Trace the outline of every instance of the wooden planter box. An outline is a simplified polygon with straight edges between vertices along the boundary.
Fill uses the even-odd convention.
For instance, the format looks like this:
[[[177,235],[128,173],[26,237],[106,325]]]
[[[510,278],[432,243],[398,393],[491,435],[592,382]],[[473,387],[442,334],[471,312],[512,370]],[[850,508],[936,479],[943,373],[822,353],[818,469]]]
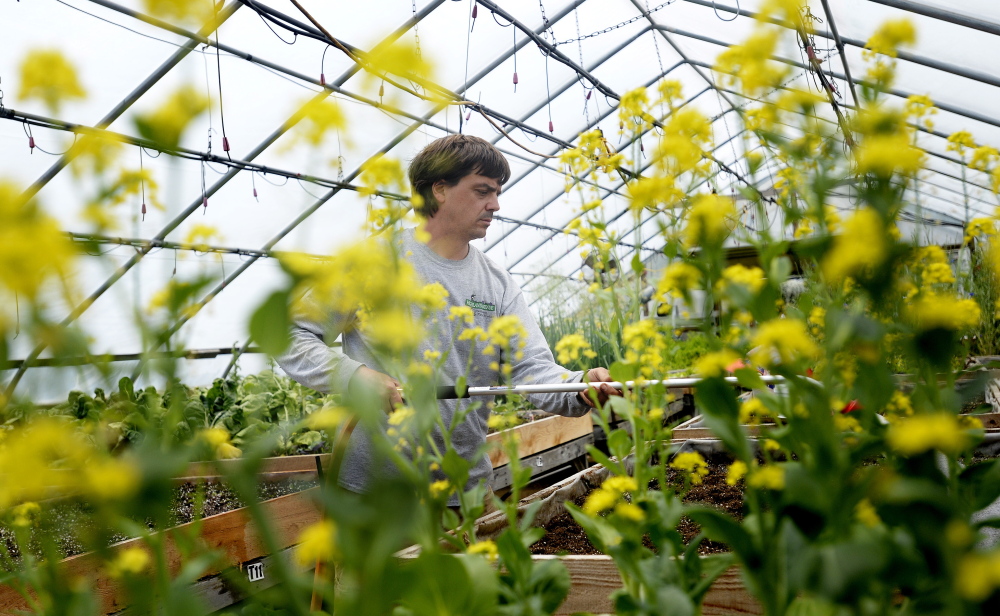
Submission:
[[[166,537],[166,562],[172,576],[177,574],[181,565],[181,555],[172,537],[179,533],[192,532],[198,527],[198,535],[208,548],[222,551],[224,560],[247,574],[249,565],[257,565],[262,579],[251,584],[251,591],[259,591],[274,584],[267,574],[276,558],[288,558],[288,553],[270,555],[245,508],[231,511],[169,529],[158,534]],[[275,532],[279,550],[285,552],[295,544],[302,530],[320,519],[320,513],[314,498],[318,487],[266,501],[261,505]],[[113,614],[127,607],[127,599],[122,588],[106,572],[100,559],[93,553],[84,553],[64,559],[60,564],[65,579],[83,578],[95,591],[102,614]],[[207,570],[205,575],[215,575],[197,583],[192,590],[213,611],[231,605],[244,597],[217,575],[221,569]],[[10,586],[0,585],[0,614],[11,614],[21,610],[28,611],[28,605],[24,598]],[[113,554],[128,548],[147,546],[144,539],[138,538],[114,545],[110,549]],[[256,569],[251,579],[258,577]]]
[[[573,585],[566,600],[554,614],[558,616],[568,616],[577,612],[589,612],[597,614],[614,612],[608,595],[623,586],[617,569],[610,556],[574,555],[560,556],[534,555],[533,560],[558,559],[568,568]],[[543,525],[563,511],[563,503],[574,499],[600,484],[608,475],[608,470],[600,466],[594,466],[530,496],[521,501],[519,509],[539,500],[543,503],[534,521],[538,525]],[[744,615],[763,615],[762,606],[745,590],[738,566],[733,566],[715,581],[703,601],[701,614],[705,616]],[[507,526],[507,519],[499,510],[477,521],[477,538],[482,539],[494,538]]]

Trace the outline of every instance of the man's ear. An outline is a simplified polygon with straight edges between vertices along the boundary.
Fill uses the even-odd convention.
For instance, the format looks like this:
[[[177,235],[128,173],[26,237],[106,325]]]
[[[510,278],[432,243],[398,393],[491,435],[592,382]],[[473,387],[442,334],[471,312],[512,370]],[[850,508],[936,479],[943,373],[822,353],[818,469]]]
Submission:
[[[435,199],[439,204],[443,202],[446,192],[447,184],[444,180],[439,180],[432,185],[432,193]]]

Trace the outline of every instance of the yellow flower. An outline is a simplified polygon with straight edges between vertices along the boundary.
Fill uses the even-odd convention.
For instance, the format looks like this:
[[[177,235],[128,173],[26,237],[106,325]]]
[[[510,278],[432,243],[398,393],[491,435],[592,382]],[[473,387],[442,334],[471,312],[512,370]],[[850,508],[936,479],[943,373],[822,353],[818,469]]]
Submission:
[[[804,360],[808,361],[817,358],[819,354],[819,350],[814,341],[810,338],[805,325],[801,320],[777,318],[762,324],[752,339],[751,344],[755,347],[750,353],[750,358],[754,363],[766,366],[773,366],[777,364],[792,364]]]
[[[873,210],[865,208],[859,210],[845,222],[843,232],[834,239],[832,248],[824,257],[822,263],[822,272],[832,282],[838,282],[848,276],[854,276],[871,268],[878,267],[887,257],[889,248],[883,222],[878,213]]]
[[[56,220],[46,215],[34,200],[24,205],[20,200],[21,190],[11,182],[0,179],[0,296],[12,305],[14,293],[24,300],[33,301],[47,281],[54,279],[64,279],[70,274],[76,253],[72,243],[66,237]],[[2,333],[5,309],[0,309],[0,331]]]
[[[416,302],[425,309],[431,311],[443,310],[447,303],[446,301],[449,296],[448,291],[439,283],[434,282],[423,286],[417,293],[416,298]]]
[[[881,520],[871,502],[866,498],[858,502],[855,508],[855,517],[858,521],[867,526],[872,527],[878,526],[881,522]]]
[[[766,421],[772,420],[773,414],[758,397],[752,397],[740,404],[738,421],[742,424],[757,425]]]
[[[676,184],[675,178],[671,176],[652,176],[641,178],[627,185],[629,196],[631,200],[630,207],[633,211],[648,209],[654,211],[661,209],[667,209],[675,207],[683,198],[685,194]]]
[[[120,458],[109,458],[91,461],[83,469],[83,488],[91,495],[99,500],[124,499],[135,493],[140,486],[141,478],[134,464]]]
[[[143,0],[146,11],[156,16],[164,18],[174,18],[180,21],[191,21],[198,24],[205,23],[214,16],[214,5],[196,0]]]
[[[207,251],[212,243],[222,241],[222,236],[218,229],[210,225],[199,223],[194,223],[189,229],[182,244],[187,247],[202,252]]]
[[[659,371],[663,363],[663,353],[666,348],[665,339],[656,322],[650,319],[646,319],[625,326],[622,331],[623,343],[625,347],[624,363],[638,366],[641,376],[650,377]]]
[[[484,540],[471,544],[467,549],[467,553],[472,554],[478,554],[482,555],[491,561],[495,561],[498,557],[498,550],[494,541],[490,540]]]
[[[909,397],[901,391],[894,391],[890,400],[885,409],[886,414],[891,415],[902,415],[904,416],[913,414],[913,408]]]
[[[970,435],[967,430],[954,415],[943,413],[933,413],[903,418],[893,421],[890,425],[887,437],[887,441],[890,447],[903,456],[910,457],[935,449],[951,455],[957,454],[968,448],[972,442]]]
[[[948,295],[942,295],[931,292],[922,294],[907,306],[907,317],[921,330],[928,330],[938,328],[960,331],[974,327],[979,323],[981,315],[980,307],[974,299],[964,299]]]
[[[957,593],[968,601],[980,602],[988,598],[1000,585],[1000,552],[994,551],[987,553],[970,553],[963,556],[959,561],[956,568],[954,582]]]
[[[454,306],[450,308],[448,319],[453,321],[458,320],[464,321],[466,325],[472,325],[474,321],[474,313],[471,307],[462,305],[464,306]]]
[[[964,241],[967,245],[973,238],[985,237],[983,238],[991,238],[997,235],[997,230],[995,220],[991,218],[979,217],[981,218],[975,218],[969,221],[966,228]]]
[[[895,20],[888,20],[881,25],[867,42],[866,49],[872,52],[896,58],[898,48],[902,45],[913,45],[916,41],[916,32],[912,22],[906,19],[897,19]]]
[[[734,486],[745,476],[748,470],[747,464],[740,460],[736,460],[729,466],[726,481],[727,485]]]
[[[971,167],[980,171],[987,172],[995,165],[1000,156],[1000,151],[993,147],[984,145],[974,148],[970,162]]]
[[[555,348],[557,355],[557,359],[560,364],[566,364],[572,361],[579,360],[581,355],[587,358],[592,358],[596,357],[596,353],[592,350],[590,345],[580,332],[566,335],[556,343]]]
[[[137,114],[133,119],[140,136],[156,142],[161,146],[170,149],[178,147],[184,132],[191,122],[208,109],[209,101],[198,89],[189,84],[181,87],[165,99],[164,103],[154,111],[143,114]]]
[[[336,536],[336,527],[333,521],[327,519],[323,519],[305,528],[299,537],[299,543],[296,548],[294,554],[296,562],[303,566],[314,565],[318,562],[330,562],[337,557]]]
[[[330,431],[335,430],[340,427],[349,414],[349,412],[346,408],[335,406],[327,406],[309,414],[304,420],[305,425],[313,430],[325,430]]]
[[[211,447],[216,457],[220,459],[226,459],[237,458],[242,455],[242,451],[231,444],[229,432],[222,428],[209,428],[204,430],[200,434],[201,438]]]
[[[418,52],[413,41],[390,38],[373,49],[365,56],[366,64],[365,83],[370,86],[376,83],[381,83],[383,74],[388,73],[403,76],[417,80],[434,80],[433,65],[427,60],[425,55]]]
[[[63,102],[69,99],[81,99],[86,97],[86,92],[80,83],[75,68],[62,52],[54,49],[36,49],[28,52],[20,66],[21,78],[18,99],[23,100],[37,99],[42,101],[51,113],[58,113]]]
[[[648,128],[651,124],[652,117],[645,111],[649,104],[648,96],[645,87],[640,87],[625,92],[621,97],[619,102],[618,113],[620,121],[633,130],[639,131]]]
[[[725,376],[730,367],[740,359],[740,355],[730,349],[707,353],[696,360],[693,366],[693,371],[702,377],[709,378],[721,376]]]
[[[359,192],[363,195],[373,195],[380,191],[390,191],[404,192],[406,187],[405,173],[399,160],[386,156],[379,156],[363,163],[360,179],[361,186]]]
[[[684,244],[689,247],[719,245],[729,235],[731,228],[731,220],[735,218],[735,209],[732,199],[712,194],[698,194],[693,197],[691,206],[686,213],[687,224],[684,230]]]
[[[612,476],[605,480],[598,489],[591,492],[584,504],[583,511],[589,515],[598,515],[614,507],[620,500],[624,493],[637,490],[637,485],[635,479],[625,476]]]
[[[645,514],[641,508],[633,503],[619,502],[614,508],[614,513],[624,518],[634,522],[642,522],[645,518]]]
[[[884,177],[888,177],[897,172],[906,175],[913,175],[922,168],[926,157],[922,151],[911,144],[910,137],[905,134],[877,134],[865,138],[858,147],[856,153],[857,168],[860,173],[872,173]]]
[[[487,421],[488,428],[495,431],[501,431],[518,425],[520,422],[516,414],[512,413],[508,414],[494,414],[496,413],[490,415]]]
[[[715,71],[730,75],[726,80],[732,84],[742,85],[741,91],[750,96],[755,96],[762,91],[779,85],[787,73],[787,68],[769,59],[774,55],[778,37],[768,31],[758,30],[742,44],[733,46],[719,54],[716,61]]]
[[[686,473],[690,478],[693,485],[700,485],[709,472],[707,463],[699,452],[683,452],[677,454],[670,463],[670,467]]]
[[[303,103],[289,121],[289,125],[296,125],[296,134],[298,138],[291,141],[290,146],[301,140],[314,147],[320,147],[331,130],[335,131],[346,126],[346,119],[338,104],[329,98],[320,98],[312,97]]]
[[[20,527],[25,528],[37,524],[41,513],[41,508],[36,502],[26,502],[14,507],[11,511],[11,524],[16,527]]]
[[[432,498],[438,498],[450,494],[453,490],[452,484],[447,480],[439,480],[430,484],[429,488]]]
[[[146,570],[151,562],[151,557],[145,548],[134,546],[118,550],[113,559],[108,563],[107,568],[108,575],[113,578],[118,579],[123,577],[137,575]]]
[[[962,155],[963,155],[966,148],[972,149],[978,147],[972,136],[968,131],[958,131],[951,134],[947,139],[948,144],[945,149],[948,151],[955,151]]]
[[[747,481],[748,486],[756,489],[777,490],[781,490],[785,487],[784,467],[774,464],[761,467],[756,467],[750,475]]]
[[[856,418],[850,415],[839,413],[833,414],[834,425],[835,429],[841,432],[861,432],[862,430],[860,424]],[[842,409],[842,405],[837,405],[841,407]]]
[[[512,341],[516,338],[518,347],[523,348],[527,343],[527,332],[520,320],[516,315],[504,315],[493,319],[490,324],[487,330],[487,335],[491,344],[503,347],[510,347],[513,343]]]
[[[663,276],[657,286],[657,297],[663,301],[668,301],[669,297],[681,297],[698,286],[701,279],[701,272],[694,265],[681,261],[675,261],[667,266],[664,270]]]
[[[730,285],[739,285],[745,287],[752,293],[757,293],[764,285],[766,281],[763,270],[757,267],[748,268],[741,264],[736,264],[726,268],[722,273],[722,280],[720,281],[724,289]]]
[[[478,341],[485,341],[488,337],[485,331],[480,327],[465,328],[459,335],[457,340],[462,341],[467,340]]]

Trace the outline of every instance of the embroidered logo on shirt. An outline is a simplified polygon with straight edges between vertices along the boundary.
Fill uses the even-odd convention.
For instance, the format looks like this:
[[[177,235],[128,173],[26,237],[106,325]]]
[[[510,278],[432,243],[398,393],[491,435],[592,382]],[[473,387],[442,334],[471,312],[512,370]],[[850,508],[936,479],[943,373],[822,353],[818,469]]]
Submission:
[[[487,302],[477,301],[475,298],[475,294],[473,294],[470,299],[465,300],[465,305],[471,308],[484,311],[495,312],[496,308],[495,304]]]

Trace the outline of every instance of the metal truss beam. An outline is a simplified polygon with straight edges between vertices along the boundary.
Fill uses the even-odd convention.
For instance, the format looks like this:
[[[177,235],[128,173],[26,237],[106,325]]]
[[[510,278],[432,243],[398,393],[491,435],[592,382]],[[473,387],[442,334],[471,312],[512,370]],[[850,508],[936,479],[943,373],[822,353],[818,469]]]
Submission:
[[[902,50],[898,50],[897,56],[899,59],[956,75],[987,84],[1000,87],[1000,78],[986,73],[944,62]],[[729,7],[710,0],[683,0],[689,3],[723,12],[743,16],[754,19],[761,19],[760,15],[751,11]],[[847,37],[841,37],[842,42],[861,49],[865,48],[867,42]],[[791,28],[791,25],[777,19],[767,18],[767,22],[787,28]],[[836,38],[821,32],[814,32],[813,35],[828,39],[832,39],[836,42]],[[829,18],[832,24],[832,13]],[[880,0],[869,0],[875,2]]]
[[[937,20],[944,21],[965,27],[1000,36],[1000,25],[992,22],[962,14],[906,0],[868,0],[874,3],[926,16]]]
[[[261,251],[270,251],[274,246],[336,194],[340,189],[334,188],[299,215],[288,225],[264,245]],[[198,302],[195,314],[222,291],[253,264],[260,257],[252,256],[233,272],[227,276]],[[421,119],[417,120],[370,157],[370,160],[382,155],[394,147],[422,125],[426,125],[430,118],[445,107],[445,103],[437,105]],[[496,59],[494,63],[467,81],[460,89],[463,91],[486,76],[505,59]],[[183,316],[164,333],[167,340],[194,316]],[[573,6],[553,17],[551,24],[569,14]],[[347,176],[348,182],[361,173],[362,164]],[[144,361],[136,368],[136,377],[141,372]],[[165,341],[160,340],[150,350],[157,348]],[[425,7],[424,12],[431,10]]]
[[[96,126],[100,128],[107,128],[141,97],[192,51],[198,46],[195,42],[191,41],[183,45],[122,100],[99,121]],[[23,192],[19,199],[23,202],[29,201],[50,181],[72,161],[79,155],[81,148],[75,144],[61,156],[58,161],[54,164]],[[241,5],[237,1],[222,8],[215,19],[201,29],[200,33],[209,34],[232,16]]]
[[[75,321],[98,299],[152,250],[152,245],[139,250],[119,268],[82,302],[76,305],[69,314],[59,323],[59,327],[66,327]],[[9,400],[25,372],[48,346],[46,342],[41,342],[33,348],[22,365],[12,377],[6,388],[5,395]],[[433,0],[427,6],[384,39],[390,41],[398,38],[441,4],[445,0]],[[252,161],[292,127],[295,114],[291,119],[286,121],[250,153],[244,160]],[[162,240],[203,204],[202,198],[199,198],[165,226],[153,239]],[[238,174],[238,170],[231,170],[204,193],[205,197],[211,196]],[[333,82],[339,86],[360,70],[356,64]],[[327,89],[313,98],[308,104],[323,99],[330,93]],[[333,189],[330,194],[335,194],[340,189]],[[258,257],[251,257],[250,264]],[[263,249],[270,250],[270,244]]]

